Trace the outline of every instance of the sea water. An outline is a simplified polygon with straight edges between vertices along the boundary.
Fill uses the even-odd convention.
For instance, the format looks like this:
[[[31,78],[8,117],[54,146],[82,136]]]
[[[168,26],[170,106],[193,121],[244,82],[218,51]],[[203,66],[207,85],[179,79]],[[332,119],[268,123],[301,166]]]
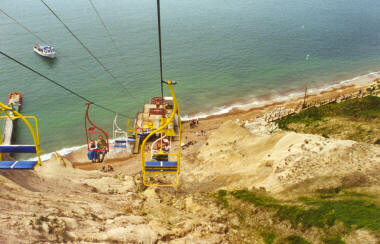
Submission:
[[[275,99],[294,90],[321,86],[380,70],[380,2],[376,0],[345,1],[341,0],[297,0],[293,1],[273,0],[193,0],[189,1],[161,0],[163,63],[163,77],[179,82],[175,87],[183,116],[188,118],[197,114],[204,115],[227,112],[231,103],[237,108],[247,101],[260,102],[258,98],[265,96]],[[78,37],[118,79],[114,81],[82,47],[40,1],[22,0],[0,0],[0,8],[23,24],[47,42],[55,47],[58,53],[55,60],[46,59],[33,52],[33,46],[38,40],[0,12],[0,50],[65,86],[95,102],[132,117],[154,96],[160,96],[160,81],[158,47],[156,0],[93,0],[116,44],[116,49],[87,0],[65,1],[46,0],[46,2]],[[23,114],[35,115],[39,120],[41,148],[49,152],[85,144],[84,115],[86,106],[85,102],[17,64],[0,55],[0,101],[5,103],[9,92],[20,91],[24,94]],[[92,121],[112,134],[113,114],[91,106],[90,114]],[[20,125],[16,137],[18,143],[31,143],[27,128]],[[119,116],[119,126],[124,127],[128,119]]]

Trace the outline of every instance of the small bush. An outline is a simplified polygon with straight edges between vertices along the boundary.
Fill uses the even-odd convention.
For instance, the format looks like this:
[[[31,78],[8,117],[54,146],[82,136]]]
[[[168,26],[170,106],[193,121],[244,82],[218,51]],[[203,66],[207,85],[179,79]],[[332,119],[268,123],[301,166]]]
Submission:
[[[227,195],[227,191],[225,190],[219,190],[217,194],[217,199],[221,202],[223,203],[224,207],[228,207],[229,206],[228,202],[225,198]]]
[[[323,239],[324,243],[327,244],[345,244],[345,243],[341,238],[340,236],[336,236],[338,237],[331,238],[327,238]]]
[[[270,244],[274,243],[275,237],[276,237],[275,233],[269,232],[262,232],[261,235],[263,238],[264,243],[266,244]]]
[[[275,199],[271,197],[263,195],[256,194],[247,190],[236,190],[238,191],[234,191],[231,193],[235,198],[243,200],[254,204],[257,206],[268,207],[272,207],[277,208],[281,205],[277,204],[280,203]]]
[[[299,236],[293,235],[287,237],[280,243],[295,244],[309,244],[311,243],[307,241],[303,238]]]

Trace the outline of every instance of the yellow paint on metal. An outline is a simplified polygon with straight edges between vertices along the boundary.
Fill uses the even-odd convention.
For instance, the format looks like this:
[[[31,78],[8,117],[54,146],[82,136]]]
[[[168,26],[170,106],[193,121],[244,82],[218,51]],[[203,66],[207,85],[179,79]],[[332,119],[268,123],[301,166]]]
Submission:
[[[38,165],[41,165],[41,161],[40,154],[44,151],[40,149],[38,122],[37,117],[33,116],[24,116],[12,108],[0,102],[0,119],[6,119],[8,118],[12,120],[21,119],[27,126],[33,137],[34,144],[36,148],[36,153],[38,161],[39,162],[34,166]],[[35,129],[29,121],[30,120],[34,120],[35,124]],[[0,160],[2,160],[2,156],[0,152]],[[0,134],[0,144],[1,142],[1,132]],[[13,114],[12,116],[9,112],[10,112],[14,113]]]
[[[135,131],[134,122],[132,126],[131,120],[132,122],[132,119],[130,118],[128,118],[127,127],[126,126],[127,130],[127,135],[130,136],[136,136],[137,134],[136,129]]]
[[[161,122],[162,126],[158,128],[153,131],[146,137],[142,143],[140,151],[141,151],[141,160],[143,176],[143,184],[146,186],[167,186],[174,187],[179,184],[180,163],[181,153],[181,122],[180,111],[176,97],[174,92],[172,88],[172,81],[167,81],[168,86],[171,94],[173,98],[173,110],[171,116],[167,119],[163,119]],[[176,173],[176,182],[173,184],[149,184],[146,182],[145,157],[147,155],[153,155],[151,154],[158,155],[173,155],[177,156],[177,171],[158,171],[153,173]],[[168,134],[174,134],[166,127],[174,120],[176,112],[178,115],[178,122],[179,132],[177,135],[174,131],[175,136],[178,136],[179,147],[178,148],[178,152],[174,153],[166,153],[162,151],[162,143],[163,135],[171,136]],[[161,139],[160,143],[161,143],[160,151],[157,153],[145,152],[144,149],[146,143],[150,137],[156,134],[156,133],[160,133]],[[165,135],[165,131],[169,133]],[[161,168],[164,169],[166,168]]]

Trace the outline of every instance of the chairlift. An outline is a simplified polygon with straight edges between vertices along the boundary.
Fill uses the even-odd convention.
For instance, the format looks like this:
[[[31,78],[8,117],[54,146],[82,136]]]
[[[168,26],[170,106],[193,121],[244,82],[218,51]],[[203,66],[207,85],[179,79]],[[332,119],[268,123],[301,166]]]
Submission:
[[[113,138],[114,142],[113,146],[116,148],[127,148],[127,146],[128,136],[126,131],[124,131],[118,126],[117,121],[118,114],[116,114],[113,123]]]
[[[0,119],[11,121],[20,120],[24,122],[32,135],[34,144],[32,145],[16,145],[4,144],[0,135],[0,170],[33,170],[37,165],[41,165],[41,160],[40,156],[41,152],[43,152],[40,148],[39,136],[38,121],[35,116],[25,116],[21,114],[14,109],[1,103],[0,104]],[[22,153],[35,154],[37,159],[35,160],[25,160],[19,161],[13,160],[3,161],[2,157],[4,153],[8,154],[13,153]],[[34,121],[34,127],[31,122],[31,121]],[[6,125],[4,129],[6,131]],[[7,133],[12,133],[8,131]]]
[[[170,116],[163,115],[160,123],[160,127],[150,132],[150,134],[146,136],[141,145],[141,157],[143,177],[143,184],[147,186],[177,186],[179,182],[180,165],[181,147],[181,124],[179,106],[171,85],[177,84],[173,81],[165,82],[168,86],[173,99],[173,104]],[[176,179],[174,183],[149,183],[147,180],[147,173],[167,173],[176,174]],[[145,147],[148,140],[158,135],[158,138],[152,144],[149,152],[146,152]],[[178,138],[178,145],[176,148],[172,143],[172,138]],[[178,131],[173,128],[174,120],[178,122]]]
[[[103,151],[109,152],[109,137],[107,132],[106,132],[102,129],[94,124],[90,119],[89,114],[89,110],[91,103],[87,103],[87,106],[85,116],[85,128],[88,151],[90,151],[105,152]],[[96,148],[98,149],[90,149],[90,145],[92,140],[96,141],[99,136],[101,136],[105,139],[106,143],[106,146],[102,149]]]

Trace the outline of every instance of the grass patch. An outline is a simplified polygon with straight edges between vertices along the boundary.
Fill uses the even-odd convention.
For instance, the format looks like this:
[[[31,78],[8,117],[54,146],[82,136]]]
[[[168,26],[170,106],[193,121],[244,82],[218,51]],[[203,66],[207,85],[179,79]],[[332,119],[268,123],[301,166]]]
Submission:
[[[356,229],[363,227],[375,231],[380,230],[380,207],[368,200],[360,199],[354,199],[351,197],[362,197],[368,195],[356,193],[328,194],[328,197],[318,197],[314,199],[307,197],[302,197],[297,200],[301,203],[297,205],[284,203],[269,196],[257,194],[246,190],[233,191],[229,193],[226,191],[222,190],[218,192],[217,197],[225,206],[229,206],[225,197],[230,193],[234,198],[251,203],[258,207],[270,208],[276,211],[275,216],[282,220],[289,220],[294,227],[301,225],[308,228],[315,226],[321,228],[328,228],[332,226],[338,221],[343,222],[347,227]],[[340,199],[334,200],[333,197],[344,197],[349,199]]]
[[[292,236],[289,236],[283,239],[280,243],[283,244],[281,243],[292,244],[309,244],[311,243],[307,241],[303,238],[299,236],[295,235],[290,235]]]
[[[368,96],[364,98],[348,100],[338,104],[337,103],[324,105],[319,107],[313,107],[306,109],[295,115],[288,116],[281,120],[276,122],[281,129],[321,135],[327,138],[332,137],[343,139],[348,139],[373,143],[377,140],[376,136],[380,130],[379,122],[380,120],[380,97]]]
[[[326,244],[345,244],[345,243],[341,238],[340,236],[336,236],[338,237],[331,238],[327,238],[323,239],[323,242]]]
[[[256,194],[247,190],[237,190],[230,193],[232,194],[235,198],[249,202],[254,204],[257,206],[267,207],[276,208],[280,207],[279,203],[280,202],[275,199],[271,197],[263,195]]]
[[[360,228],[365,227],[374,231],[380,229],[380,208],[373,203],[362,200],[350,200],[320,200],[306,203],[309,208],[297,206],[283,206],[277,211],[276,216],[283,220],[289,220],[293,226],[297,226],[301,224],[306,227],[310,227],[314,226],[322,228],[327,228],[333,226],[337,220],[342,221],[348,227]]]
[[[276,237],[276,234],[271,232],[262,232],[261,235],[263,238],[264,243],[267,244],[273,244]]]
[[[229,206],[228,202],[225,198],[227,195],[227,191],[225,190],[219,190],[217,193],[217,199],[222,203],[224,207],[228,207]]]

